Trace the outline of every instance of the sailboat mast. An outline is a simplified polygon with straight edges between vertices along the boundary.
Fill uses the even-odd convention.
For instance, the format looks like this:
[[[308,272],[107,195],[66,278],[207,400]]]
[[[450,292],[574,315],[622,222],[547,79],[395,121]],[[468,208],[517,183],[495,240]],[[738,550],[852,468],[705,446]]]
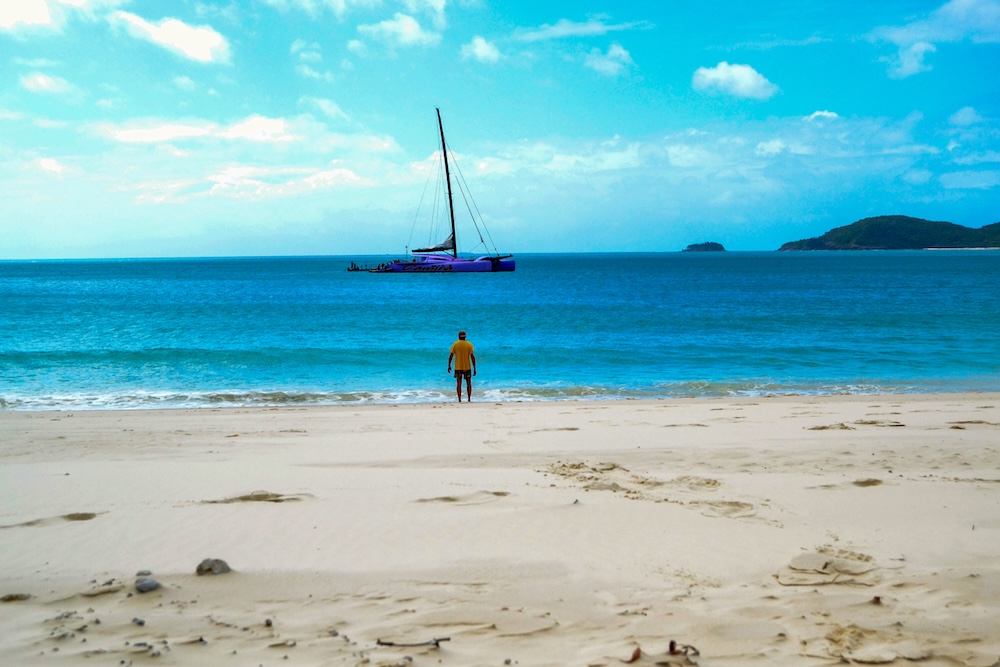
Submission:
[[[455,234],[455,221],[452,190],[446,145],[440,111],[439,108],[436,108],[440,134],[442,152],[444,163],[447,187],[448,200],[451,228],[451,235],[453,243],[453,249],[452,247],[453,256],[457,258],[457,240]]]

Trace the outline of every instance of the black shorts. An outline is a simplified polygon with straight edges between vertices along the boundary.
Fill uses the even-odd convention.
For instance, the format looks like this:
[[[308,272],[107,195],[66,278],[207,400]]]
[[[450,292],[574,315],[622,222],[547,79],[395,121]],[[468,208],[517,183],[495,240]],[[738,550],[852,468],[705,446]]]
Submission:
[[[461,370],[456,369],[454,372],[454,377],[460,380],[464,378],[467,379],[471,379],[472,375],[471,369]]]

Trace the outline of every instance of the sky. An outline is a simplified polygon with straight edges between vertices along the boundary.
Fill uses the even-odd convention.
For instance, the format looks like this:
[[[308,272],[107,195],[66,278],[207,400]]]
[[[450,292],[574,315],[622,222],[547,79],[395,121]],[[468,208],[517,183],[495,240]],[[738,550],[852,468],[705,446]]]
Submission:
[[[677,251],[693,243],[717,241],[730,250],[769,250],[870,216],[900,214],[976,227],[1000,221],[1000,0],[769,1],[305,0],[0,0],[0,259],[294,255],[402,254],[414,239],[415,217],[438,147],[435,108],[440,108],[448,142],[500,252]],[[473,252],[472,243],[459,227],[459,246]]]

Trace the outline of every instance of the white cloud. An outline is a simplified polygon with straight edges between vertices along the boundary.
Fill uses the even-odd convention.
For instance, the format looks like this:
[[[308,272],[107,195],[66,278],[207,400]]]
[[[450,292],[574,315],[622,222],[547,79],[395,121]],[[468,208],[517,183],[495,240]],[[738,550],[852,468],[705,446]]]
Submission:
[[[44,172],[56,175],[63,175],[69,171],[69,167],[55,159],[51,158],[40,158],[35,161],[35,166],[40,170]]]
[[[315,17],[319,16],[324,9],[329,9],[336,17],[341,18],[351,9],[355,7],[371,7],[379,5],[381,0],[260,0],[265,4],[283,11],[297,10],[304,12],[310,16]]]
[[[961,109],[952,115],[949,120],[952,125],[961,126],[968,126],[980,123],[982,119],[975,109],[968,106]]]
[[[446,27],[445,9],[447,0],[403,0],[403,3],[410,12],[417,13],[424,12],[430,15],[436,28],[442,29]]]
[[[208,123],[160,123],[152,125],[121,128],[110,126],[101,127],[100,133],[107,137],[123,143],[159,143],[205,137],[213,135],[213,126]]]
[[[905,78],[921,72],[930,71],[931,67],[925,63],[924,58],[929,53],[933,53],[937,50],[932,44],[925,42],[918,42],[905,47],[901,47],[896,55],[880,59],[890,64],[889,77],[898,79]]]
[[[14,58],[13,61],[17,64],[32,68],[50,68],[59,66],[63,64],[63,62],[42,58],[24,59],[26,58]]]
[[[890,63],[889,75],[895,78],[903,78],[932,69],[924,61],[925,56],[936,51],[935,43],[963,41],[968,38],[975,43],[1000,43],[1000,0],[950,0],[925,17],[900,26],[878,28],[870,35],[874,40],[891,42],[898,47],[898,55],[884,60]]]
[[[932,179],[933,175],[931,171],[924,169],[912,169],[903,174],[902,179],[906,182],[912,185],[925,185]]]
[[[300,106],[312,107],[316,108],[326,116],[334,120],[352,122],[351,118],[345,113],[337,103],[329,99],[306,96],[301,98],[299,101]]]
[[[500,59],[501,55],[499,49],[492,43],[480,36],[474,36],[470,43],[463,45],[461,49],[461,55],[463,59],[472,59],[480,62],[495,63]]]
[[[195,90],[196,86],[195,82],[187,76],[175,76],[172,81],[174,86],[180,90],[189,91]]]
[[[290,53],[298,56],[300,62],[318,63],[323,61],[321,47],[317,42],[309,43],[302,39],[298,39],[291,44]]]
[[[996,0],[950,0],[926,17],[897,27],[885,27],[877,29],[874,34],[878,38],[884,39],[898,45],[912,44],[918,42],[953,42],[968,38],[976,42],[1000,42],[1000,2]]]
[[[417,20],[406,14],[396,13],[393,19],[380,22],[376,24],[362,25],[358,26],[358,32],[362,34],[392,46],[428,46],[436,44],[441,40],[441,34],[423,29]]]
[[[31,92],[45,94],[67,94],[74,91],[74,87],[67,81],[59,77],[50,76],[46,74],[38,72],[34,72],[20,77],[20,83],[22,87]]]
[[[322,72],[304,64],[296,65],[296,72],[304,78],[329,82],[334,82],[334,76],[332,72],[327,70]]]
[[[760,142],[756,145],[755,154],[761,156],[771,156],[779,154],[787,148],[785,142],[780,139],[774,139],[766,141]]]
[[[647,22],[634,22],[618,24],[612,24],[606,23],[603,16],[597,16],[585,22],[576,22],[563,18],[553,25],[545,24],[537,28],[519,30],[515,36],[519,40],[529,42],[572,37],[579,37],[600,36],[612,32],[636,29],[647,29],[653,26]]]
[[[13,31],[38,27],[54,27],[55,19],[46,0],[5,0],[0,6],[0,31]]]
[[[291,134],[287,120],[254,115],[230,125],[223,126],[205,121],[195,122],[164,122],[124,127],[106,125],[97,129],[100,134],[121,143],[144,144],[164,143],[194,139],[209,138],[266,143],[282,143],[300,140],[298,136]]]
[[[617,137],[611,140],[598,143],[590,142],[573,146],[556,146],[543,142],[519,142],[500,150],[496,156],[469,158],[479,174],[510,175],[520,172],[557,176],[561,179],[584,179],[593,174],[629,170],[641,166],[640,150],[642,145],[637,142],[625,142]],[[412,166],[421,172],[433,169],[434,159]]]
[[[323,61],[323,54],[321,46],[315,42],[309,43],[304,40],[298,39],[293,42],[290,50],[293,55],[298,57],[299,62],[294,69],[302,78],[320,81],[332,82],[334,78],[332,71],[321,71],[315,68]]]
[[[280,118],[269,118],[257,115],[253,115],[220,131],[217,135],[225,139],[243,140],[266,143],[279,143],[299,140],[301,138],[290,134],[287,121]]]
[[[988,150],[983,152],[967,155],[953,160],[956,164],[967,165],[974,165],[986,163],[1000,163],[1000,152],[993,150]]]
[[[205,177],[212,185],[207,194],[257,201],[269,198],[295,195],[310,191],[345,186],[365,187],[372,185],[371,181],[358,175],[349,169],[343,168],[315,169],[247,166],[243,165],[230,165],[218,172]]]
[[[940,177],[940,181],[943,187],[947,189],[981,189],[979,190],[991,189],[1000,185],[1000,171],[963,171],[959,172],[944,173]]]
[[[668,163],[672,166],[687,169],[696,168],[717,167],[720,163],[720,157],[704,147],[683,143],[666,146],[666,152]]]
[[[118,10],[110,18],[112,24],[124,25],[129,34],[136,38],[148,41],[189,59],[205,63],[225,63],[229,61],[229,46],[227,40],[219,33],[209,26],[191,26],[177,19],[167,17],[156,23],[150,22],[134,14]]]
[[[740,42],[732,46],[735,49],[769,50],[784,47],[802,47],[831,42],[831,38],[825,38],[817,35],[813,35],[807,38],[795,40],[793,39],[782,39],[778,38],[756,41]]]
[[[827,120],[834,120],[839,118],[838,114],[834,112],[826,110],[817,110],[805,118],[806,121]]]
[[[0,0],[0,32],[21,33],[44,31],[61,31],[71,16],[91,21],[96,20],[99,13],[126,3],[131,0]]]
[[[318,65],[323,62],[323,57],[320,45],[317,43],[308,43],[300,39],[293,42],[290,48],[290,52],[297,57],[299,62],[296,67],[296,72],[304,78],[331,82],[335,79],[333,73],[329,71],[320,71],[313,66]]]
[[[696,70],[692,80],[692,85],[697,91],[720,92],[738,97],[765,100],[771,97],[778,91],[778,87],[769,81],[749,65],[737,64],[732,65],[724,61],[712,68],[701,67]]]
[[[616,76],[620,74],[628,68],[633,67],[635,64],[627,50],[617,43],[613,43],[605,54],[598,49],[593,49],[587,56],[585,60],[585,65],[590,68],[602,74],[609,76]]]

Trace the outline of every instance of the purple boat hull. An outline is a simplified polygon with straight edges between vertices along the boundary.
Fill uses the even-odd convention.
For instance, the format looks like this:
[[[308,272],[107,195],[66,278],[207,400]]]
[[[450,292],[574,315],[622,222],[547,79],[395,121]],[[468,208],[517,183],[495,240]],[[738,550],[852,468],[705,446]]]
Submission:
[[[515,270],[515,260],[510,256],[501,257],[487,256],[471,259],[437,255],[419,255],[410,260],[396,260],[372,269],[373,273],[443,273],[466,272],[511,272]]]

